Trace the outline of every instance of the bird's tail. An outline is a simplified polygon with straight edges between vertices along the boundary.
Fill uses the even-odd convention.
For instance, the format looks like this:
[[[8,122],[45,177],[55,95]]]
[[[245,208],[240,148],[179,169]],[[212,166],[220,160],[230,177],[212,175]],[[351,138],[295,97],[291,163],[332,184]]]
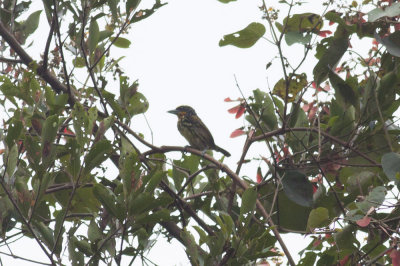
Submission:
[[[220,147],[216,145],[215,144],[214,150],[215,150],[224,154],[225,156],[230,157],[231,155],[229,152]]]

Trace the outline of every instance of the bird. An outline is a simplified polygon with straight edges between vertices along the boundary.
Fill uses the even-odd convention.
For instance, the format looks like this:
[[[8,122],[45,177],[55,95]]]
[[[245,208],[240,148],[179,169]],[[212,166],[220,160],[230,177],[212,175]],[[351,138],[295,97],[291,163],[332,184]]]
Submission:
[[[200,150],[204,152],[208,150],[214,150],[222,153],[228,157],[232,154],[220,147],[215,144],[213,137],[209,130],[202,121],[197,115],[195,111],[192,107],[186,105],[182,105],[173,110],[167,112],[178,116],[178,121],[177,126],[180,133],[189,143],[193,148]]]

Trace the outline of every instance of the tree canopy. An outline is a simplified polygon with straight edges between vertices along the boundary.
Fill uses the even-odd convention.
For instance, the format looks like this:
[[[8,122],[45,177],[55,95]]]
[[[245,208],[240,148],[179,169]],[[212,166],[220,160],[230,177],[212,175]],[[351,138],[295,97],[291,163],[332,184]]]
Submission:
[[[2,244],[33,238],[48,260],[41,264],[62,265],[69,263],[75,265],[124,264],[140,260],[154,244],[154,236],[160,232],[168,239],[176,239],[184,246],[189,260],[194,265],[239,265],[286,261],[290,265],[355,265],[359,264],[400,265],[400,252],[397,248],[400,214],[399,203],[400,155],[398,118],[400,69],[400,3],[391,0],[325,1],[319,3],[324,9],[322,13],[304,12],[302,1],[281,1],[272,7],[262,0],[259,4],[261,20],[221,37],[218,45],[249,49],[262,40],[274,49],[276,56],[265,63],[266,71],[279,70],[281,78],[270,88],[256,88],[238,98],[227,95],[225,101],[234,105],[228,111],[246,122],[242,128],[232,129],[232,137],[242,137],[244,142],[238,164],[228,165],[213,155],[190,147],[155,145],[131,123],[132,118],[147,111],[150,103],[139,89],[139,81],[130,79],[118,63],[126,58],[112,58],[111,47],[129,48],[131,43],[128,37],[133,25],[149,17],[168,3],[154,0],[151,7],[143,8],[139,0],[115,1],[58,1],[44,0],[40,11],[33,7],[32,1],[2,1],[0,5],[0,105],[3,121],[0,131],[2,164],[0,174],[0,231]],[[33,61],[28,37],[44,38],[38,28],[42,16],[47,18],[48,30],[40,61]],[[281,236],[288,233],[309,235],[310,243],[304,245],[298,262]],[[249,148],[262,145],[264,152],[257,158],[248,157]],[[244,173],[241,168],[252,161],[260,164],[250,173]],[[297,48],[302,59],[294,60],[287,52],[292,46]],[[170,159],[170,152],[181,152],[180,159]],[[107,171],[111,164],[118,170],[110,175]],[[223,4],[235,4],[233,0],[219,0]],[[110,80],[118,82],[119,90],[112,86]]]

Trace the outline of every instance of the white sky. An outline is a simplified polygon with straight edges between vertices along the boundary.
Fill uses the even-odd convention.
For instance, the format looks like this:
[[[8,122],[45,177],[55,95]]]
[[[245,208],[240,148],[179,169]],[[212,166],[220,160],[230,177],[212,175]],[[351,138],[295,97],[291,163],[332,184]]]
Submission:
[[[146,115],[154,135],[154,145],[187,145],[186,141],[179,134],[176,128],[177,118],[166,112],[182,104],[192,106],[211,131],[217,144],[230,152],[232,156],[224,161],[234,170],[241,153],[245,137],[229,138],[231,132],[244,125],[243,117],[237,120],[226,111],[236,103],[224,103],[224,98],[229,97],[235,99],[241,96],[235,84],[234,75],[236,75],[243,93],[248,97],[254,89],[267,90],[268,84],[272,88],[277,80],[283,76],[280,67],[271,67],[267,72],[265,66],[273,57],[277,56],[277,49],[263,39],[250,49],[241,49],[231,46],[219,47],[218,42],[225,35],[242,29],[252,22],[266,22],[261,20],[262,14],[259,9],[261,1],[239,1],[224,5],[216,0],[170,0],[167,5],[145,20],[133,25],[128,38],[133,42],[130,49],[111,48],[111,56],[122,55],[126,56],[120,64],[132,80],[139,79],[139,90],[149,99],[150,107]],[[160,265],[189,265],[186,255],[181,245],[174,241],[172,245],[165,245],[164,241],[160,241],[149,255],[149,259]],[[17,255],[26,256],[28,251],[31,258],[46,262],[47,260],[35,244],[24,246],[18,241],[16,245],[11,245],[11,249]],[[286,239],[293,256],[298,260],[297,251],[305,246],[302,236],[286,235]],[[131,129],[145,134],[147,140],[150,140],[150,132],[145,123],[143,116],[139,115],[132,120]],[[288,57],[297,59],[303,55],[303,47],[295,44],[289,49]],[[241,174],[255,179],[257,163],[244,166]],[[249,158],[256,157],[260,154],[267,155],[265,146],[260,145],[250,150]],[[4,265],[33,265],[19,260],[9,259],[0,254]],[[306,12],[320,12],[310,5],[303,7]],[[309,57],[314,60],[308,64],[309,72],[316,63],[312,52]],[[267,5],[278,7],[275,1],[267,1]],[[286,14],[281,9],[280,22]],[[143,3],[151,5],[153,1],[147,0]],[[215,157],[220,158],[221,154],[214,153]],[[8,252],[3,246],[0,250]],[[42,21],[46,21],[42,12]],[[115,87],[115,94],[120,90]],[[138,262],[134,265],[142,265]]]

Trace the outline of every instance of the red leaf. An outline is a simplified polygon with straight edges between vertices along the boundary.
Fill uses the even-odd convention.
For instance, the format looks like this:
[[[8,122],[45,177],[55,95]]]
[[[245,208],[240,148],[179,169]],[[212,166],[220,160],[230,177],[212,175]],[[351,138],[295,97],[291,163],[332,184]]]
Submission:
[[[230,99],[230,97],[228,97],[223,100],[226,102],[231,102],[234,101]]]
[[[237,129],[231,133],[230,138],[234,138],[239,136],[244,135],[247,133],[240,128],[238,129]]]
[[[240,108],[241,106],[242,105],[238,105],[234,107],[229,109],[228,108],[228,112],[232,114],[236,114]]]
[[[324,30],[326,31],[319,31],[318,35],[322,37],[326,37],[326,36],[331,34],[333,33],[329,30]]]
[[[312,246],[315,247],[319,246],[322,242],[320,239],[317,239],[313,242]]]
[[[316,88],[316,83],[314,82],[312,82],[312,86],[315,90]]]
[[[67,128],[64,128],[63,132],[67,134],[74,135],[75,135],[74,132],[73,132]]]
[[[241,104],[236,114],[235,118],[237,119],[243,115],[246,109],[243,105],[242,105]]]
[[[346,265],[346,264],[348,261],[350,256],[348,255],[346,255],[341,261],[340,259],[339,265],[342,266]]]
[[[318,188],[318,185],[314,183],[312,183],[313,193],[313,194],[317,192]]]
[[[312,103],[304,104],[302,108],[304,112],[307,112],[313,107],[314,103],[315,102],[310,102]]]
[[[343,69],[343,67],[337,67],[335,70],[336,73],[340,73]]]
[[[309,120],[312,120],[314,117],[317,111],[317,107],[312,107],[310,111],[309,112],[308,116]]]
[[[368,226],[371,220],[371,218],[367,216],[365,216],[365,217],[361,219],[356,222],[359,226],[364,227]]]
[[[333,25],[335,22],[333,21],[329,21],[329,26]]]
[[[390,254],[390,259],[391,257],[392,261],[393,266],[400,266],[400,251],[398,250],[393,249]]]
[[[259,168],[258,166],[256,178],[257,179],[257,183],[260,184],[262,181],[262,174],[260,166]]]

